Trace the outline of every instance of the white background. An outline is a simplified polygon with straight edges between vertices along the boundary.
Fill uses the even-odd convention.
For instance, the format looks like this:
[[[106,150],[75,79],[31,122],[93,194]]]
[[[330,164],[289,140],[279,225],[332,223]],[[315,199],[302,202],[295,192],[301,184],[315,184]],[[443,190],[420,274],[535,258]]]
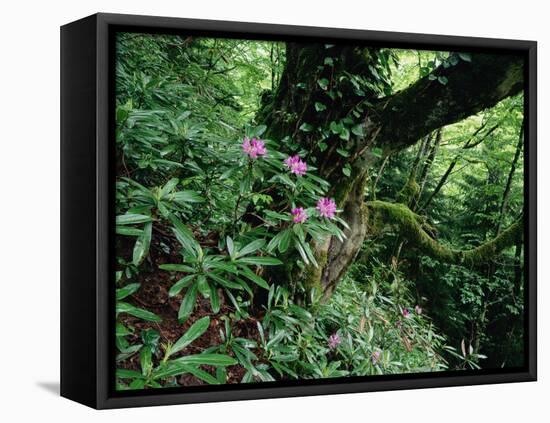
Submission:
[[[549,321],[548,280],[549,226],[545,217],[549,215],[548,188],[550,177],[548,131],[550,68],[548,14],[542,0],[458,1],[366,1],[244,1],[86,0],[74,0],[70,2],[7,0],[2,3],[0,66],[0,214],[0,297],[1,301],[0,362],[0,414],[4,422],[64,419],[80,423],[90,421],[145,422],[274,421],[293,422],[402,421],[451,422],[547,420],[550,414],[547,355]],[[539,382],[529,383],[240,402],[148,408],[97,412],[57,396],[59,364],[59,26],[98,11],[196,18],[276,23],[537,40],[539,45],[539,226]]]

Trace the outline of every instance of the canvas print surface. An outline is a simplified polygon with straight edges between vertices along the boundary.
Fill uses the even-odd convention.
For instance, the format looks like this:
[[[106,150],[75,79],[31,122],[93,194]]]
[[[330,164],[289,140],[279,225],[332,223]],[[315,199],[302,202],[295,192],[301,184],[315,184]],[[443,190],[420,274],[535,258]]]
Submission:
[[[524,309],[524,58],[506,53],[400,49],[364,44],[227,39],[199,36],[120,32],[116,34],[115,65],[116,134],[115,199],[116,229],[113,287],[116,292],[115,362],[117,390],[128,390],[360,377],[416,373],[519,368],[525,364]]]

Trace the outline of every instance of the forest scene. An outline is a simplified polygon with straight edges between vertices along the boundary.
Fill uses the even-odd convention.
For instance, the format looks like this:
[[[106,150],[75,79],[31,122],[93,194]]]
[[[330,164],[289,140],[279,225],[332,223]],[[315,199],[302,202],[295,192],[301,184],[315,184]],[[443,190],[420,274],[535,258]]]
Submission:
[[[123,32],[116,36],[116,187],[115,200],[116,226],[116,390],[128,390],[522,367],[524,362],[524,57],[506,53],[414,50],[342,43],[285,42]]]

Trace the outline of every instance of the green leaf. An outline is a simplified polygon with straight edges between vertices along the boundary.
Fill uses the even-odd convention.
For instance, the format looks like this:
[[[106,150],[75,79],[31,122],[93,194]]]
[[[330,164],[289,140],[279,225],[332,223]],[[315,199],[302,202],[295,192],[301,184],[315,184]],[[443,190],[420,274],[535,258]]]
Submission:
[[[120,215],[116,217],[116,224],[119,225],[126,225],[143,223],[150,222],[153,220],[150,216],[138,214],[126,214],[124,215]]]
[[[178,314],[178,319],[180,323],[184,323],[188,318],[192,312],[194,308],[196,300],[197,294],[198,284],[194,283],[187,291],[185,296],[180,306]]]
[[[142,376],[146,376],[151,372],[152,368],[152,350],[151,346],[146,345],[141,349],[140,354],[140,363],[142,371]]]
[[[162,188],[160,194],[161,198],[166,198],[167,195],[171,192],[172,192],[179,182],[179,178],[171,178]]]
[[[196,365],[226,366],[237,364],[237,361],[233,358],[229,356],[220,354],[206,353],[201,353],[203,354],[190,355],[171,360],[171,363],[191,364]]]
[[[341,124],[334,121],[331,121],[330,125],[329,126],[330,129],[333,134],[340,134],[341,131],[343,127]]]
[[[328,87],[329,83],[328,79],[324,78],[322,78],[317,81],[317,82],[319,86],[322,90],[326,90]]]
[[[264,279],[257,275],[251,270],[248,268],[243,268],[243,275],[250,280],[255,283],[259,286],[265,289],[269,290],[270,288],[268,284]]]
[[[218,313],[220,309],[220,300],[217,288],[212,282],[211,284],[209,284],[210,291],[209,295],[211,304],[212,311],[215,313]]]
[[[116,304],[116,313],[126,313],[131,315],[142,319],[148,321],[157,322],[161,322],[162,320],[160,317],[153,313],[143,309],[134,306],[128,303],[118,301]]]
[[[239,263],[243,263],[262,266],[271,266],[278,265],[282,264],[282,262],[276,258],[270,257],[256,256],[258,257],[246,257],[239,259]]]
[[[170,350],[170,356],[182,350],[189,345],[195,340],[201,336],[208,328],[210,323],[210,319],[207,315],[193,323],[185,333],[185,334],[178,339],[174,344]]]
[[[194,365],[184,362],[180,362],[176,360],[173,360],[161,365],[153,372],[153,378],[158,380],[159,379],[164,379],[171,377],[177,376],[188,373],[192,374],[197,377],[211,384],[219,384],[220,382],[208,373],[200,369]]]
[[[337,148],[336,150],[338,154],[344,157],[349,157],[350,155],[350,153],[346,150],[341,148]]]
[[[117,369],[116,372],[116,377],[119,378],[123,379],[138,378],[142,378],[142,374],[139,372],[134,370],[124,369]]]
[[[308,123],[304,123],[298,128],[302,131],[305,132],[310,132],[314,130],[314,126]]]
[[[184,191],[180,191],[172,194],[169,198],[178,203],[182,205],[186,205],[188,203],[200,203],[206,200],[195,191],[185,190]]]
[[[318,102],[315,102],[314,106],[316,111],[318,112],[325,111],[327,107],[322,103]]]
[[[232,289],[236,289],[240,290],[244,288],[240,285],[236,283],[222,278],[218,275],[212,272],[209,272],[205,275],[209,278],[210,278],[222,286],[226,288]]]
[[[174,226],[173,231],[181,245],[196,258],[201,251],[201,248],[197,241],[195,240],[191,231],[176,217],[172,214],[170,214],[169,219]]]
[[[351,174],[351,168],[348,163],[342,168],[342,172],[345,176],[349,177]]]
[[[195,274],[190,274],[192,275],[188,275],[183,278],[179,280],[170,288],[169,292],[169,296],[172,297],[178,294],[183,289],[189,286],[193,281],[196,276]]]
[[[324,61],[324,65],[333,66],[333,58],[331,57],[325,57]]]
[[[351,128],[351,132],[355,135],[361,137],[365,136],[364,135],[363,130],[363,125],[361,124],[357,124]]]
[[[244,247],[238,251],[236,256],[237,258],[242,257],[255,252],[263,247],[265,243],[265,239],[257,239],[248,244]]]
[[[142,263],[144,259],[148,254],[150,246],[152,233],[152,222],[145,223],[145,225],[142,233],[136,241],[133,251],[133,256],[132,263],[136,266]]]
[[[162,264],[158,266],[160,269],[169,271],[173,271],[191,273],[191,272],[195,273],[196,270],[194,268],[187,265],[181,264]]]
[[[140,236],[143,232],[143,230],[138,228],[123,226],[116,226],[116,234],[126,236]]]
[[[140,287],[140,283],[133,283],[125,286],[121,288],[116,290],[116,298],[117,300],[121,300],[136,292],[139,288]]]
[[[227,249],[230,256],[233,257],[235,250],[233,241],[231,237],[227,236],[226,241]]]
[[[348,141],[350,138],[350,132],[348,128],[342,126],[342,127],[339,134],[340,138],[346,141]]]
[[[220,384],[221,382],[216,379],[216,378],[207,372],[197,367],[189,365],[185,365],[183,366],[187,367],[187,371],[191,374],[192,374],[199,379],[200,379],[210,384]]]
[[[467,62],[471,62],[471,54],[469,53],[458,53],[458,56],[463,60]]]
[[[200,274],[197,278],[197,283],[198,291],[205,298],[209,296],[210,292],[210,288],[204,274]]]
[[[286,252],[289,246],[290,241],[292,237],[292,231],[289,229],[285,229],[281,234],[281,238],[278,247],[279,252],[282,253]]]
[[[438,80],[442,85],[446,85],[448,82],[448,78],[444,76],[440,76],[439,78],[438,76]]]
[[[263,125],[259,125],[253,128],[249,131],[249,135],[251,138],[254,137],[259,137],[264,134],[267,129],[267,126],[262,124]]]

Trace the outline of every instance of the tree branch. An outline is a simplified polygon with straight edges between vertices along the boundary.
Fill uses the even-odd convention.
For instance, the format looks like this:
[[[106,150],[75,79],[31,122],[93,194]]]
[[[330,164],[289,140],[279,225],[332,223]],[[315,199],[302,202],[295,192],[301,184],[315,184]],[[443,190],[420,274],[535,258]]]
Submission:
[[[471,54],[471,62],[461,60],[457,65],[446,68],[440,65],[432,74],[437,77],[445,77],[447,81],[444,85],[438,79],[432,80],[426,76],[407,88],[382,101],[376,108],[373,118],[382,128],[376,140],[377,144],[393,151],[401,150],[415,143],[427,134],[437,129],[464,119],[496,104],[503,99],[518,93],[523,89],[523,70],[524,60],[521,56],[502,54]]]
[[[369,219],[374,228],[381,229],[388,225],[397,227],[405,239],[425,254],[431,257],[446,263],[474,267],[481,265],[497,255],[503,250],[516,244],[517,240],[522,237],[523,229],[523,224],[521,219],[493,239],[482,244],[474,249],[466,250],[456,250],[439,243],[426,232],[428,226],[423,218],[413,212],[406,206],[402,204],[379,201],[370,201],[365,204],[371,214]]]

